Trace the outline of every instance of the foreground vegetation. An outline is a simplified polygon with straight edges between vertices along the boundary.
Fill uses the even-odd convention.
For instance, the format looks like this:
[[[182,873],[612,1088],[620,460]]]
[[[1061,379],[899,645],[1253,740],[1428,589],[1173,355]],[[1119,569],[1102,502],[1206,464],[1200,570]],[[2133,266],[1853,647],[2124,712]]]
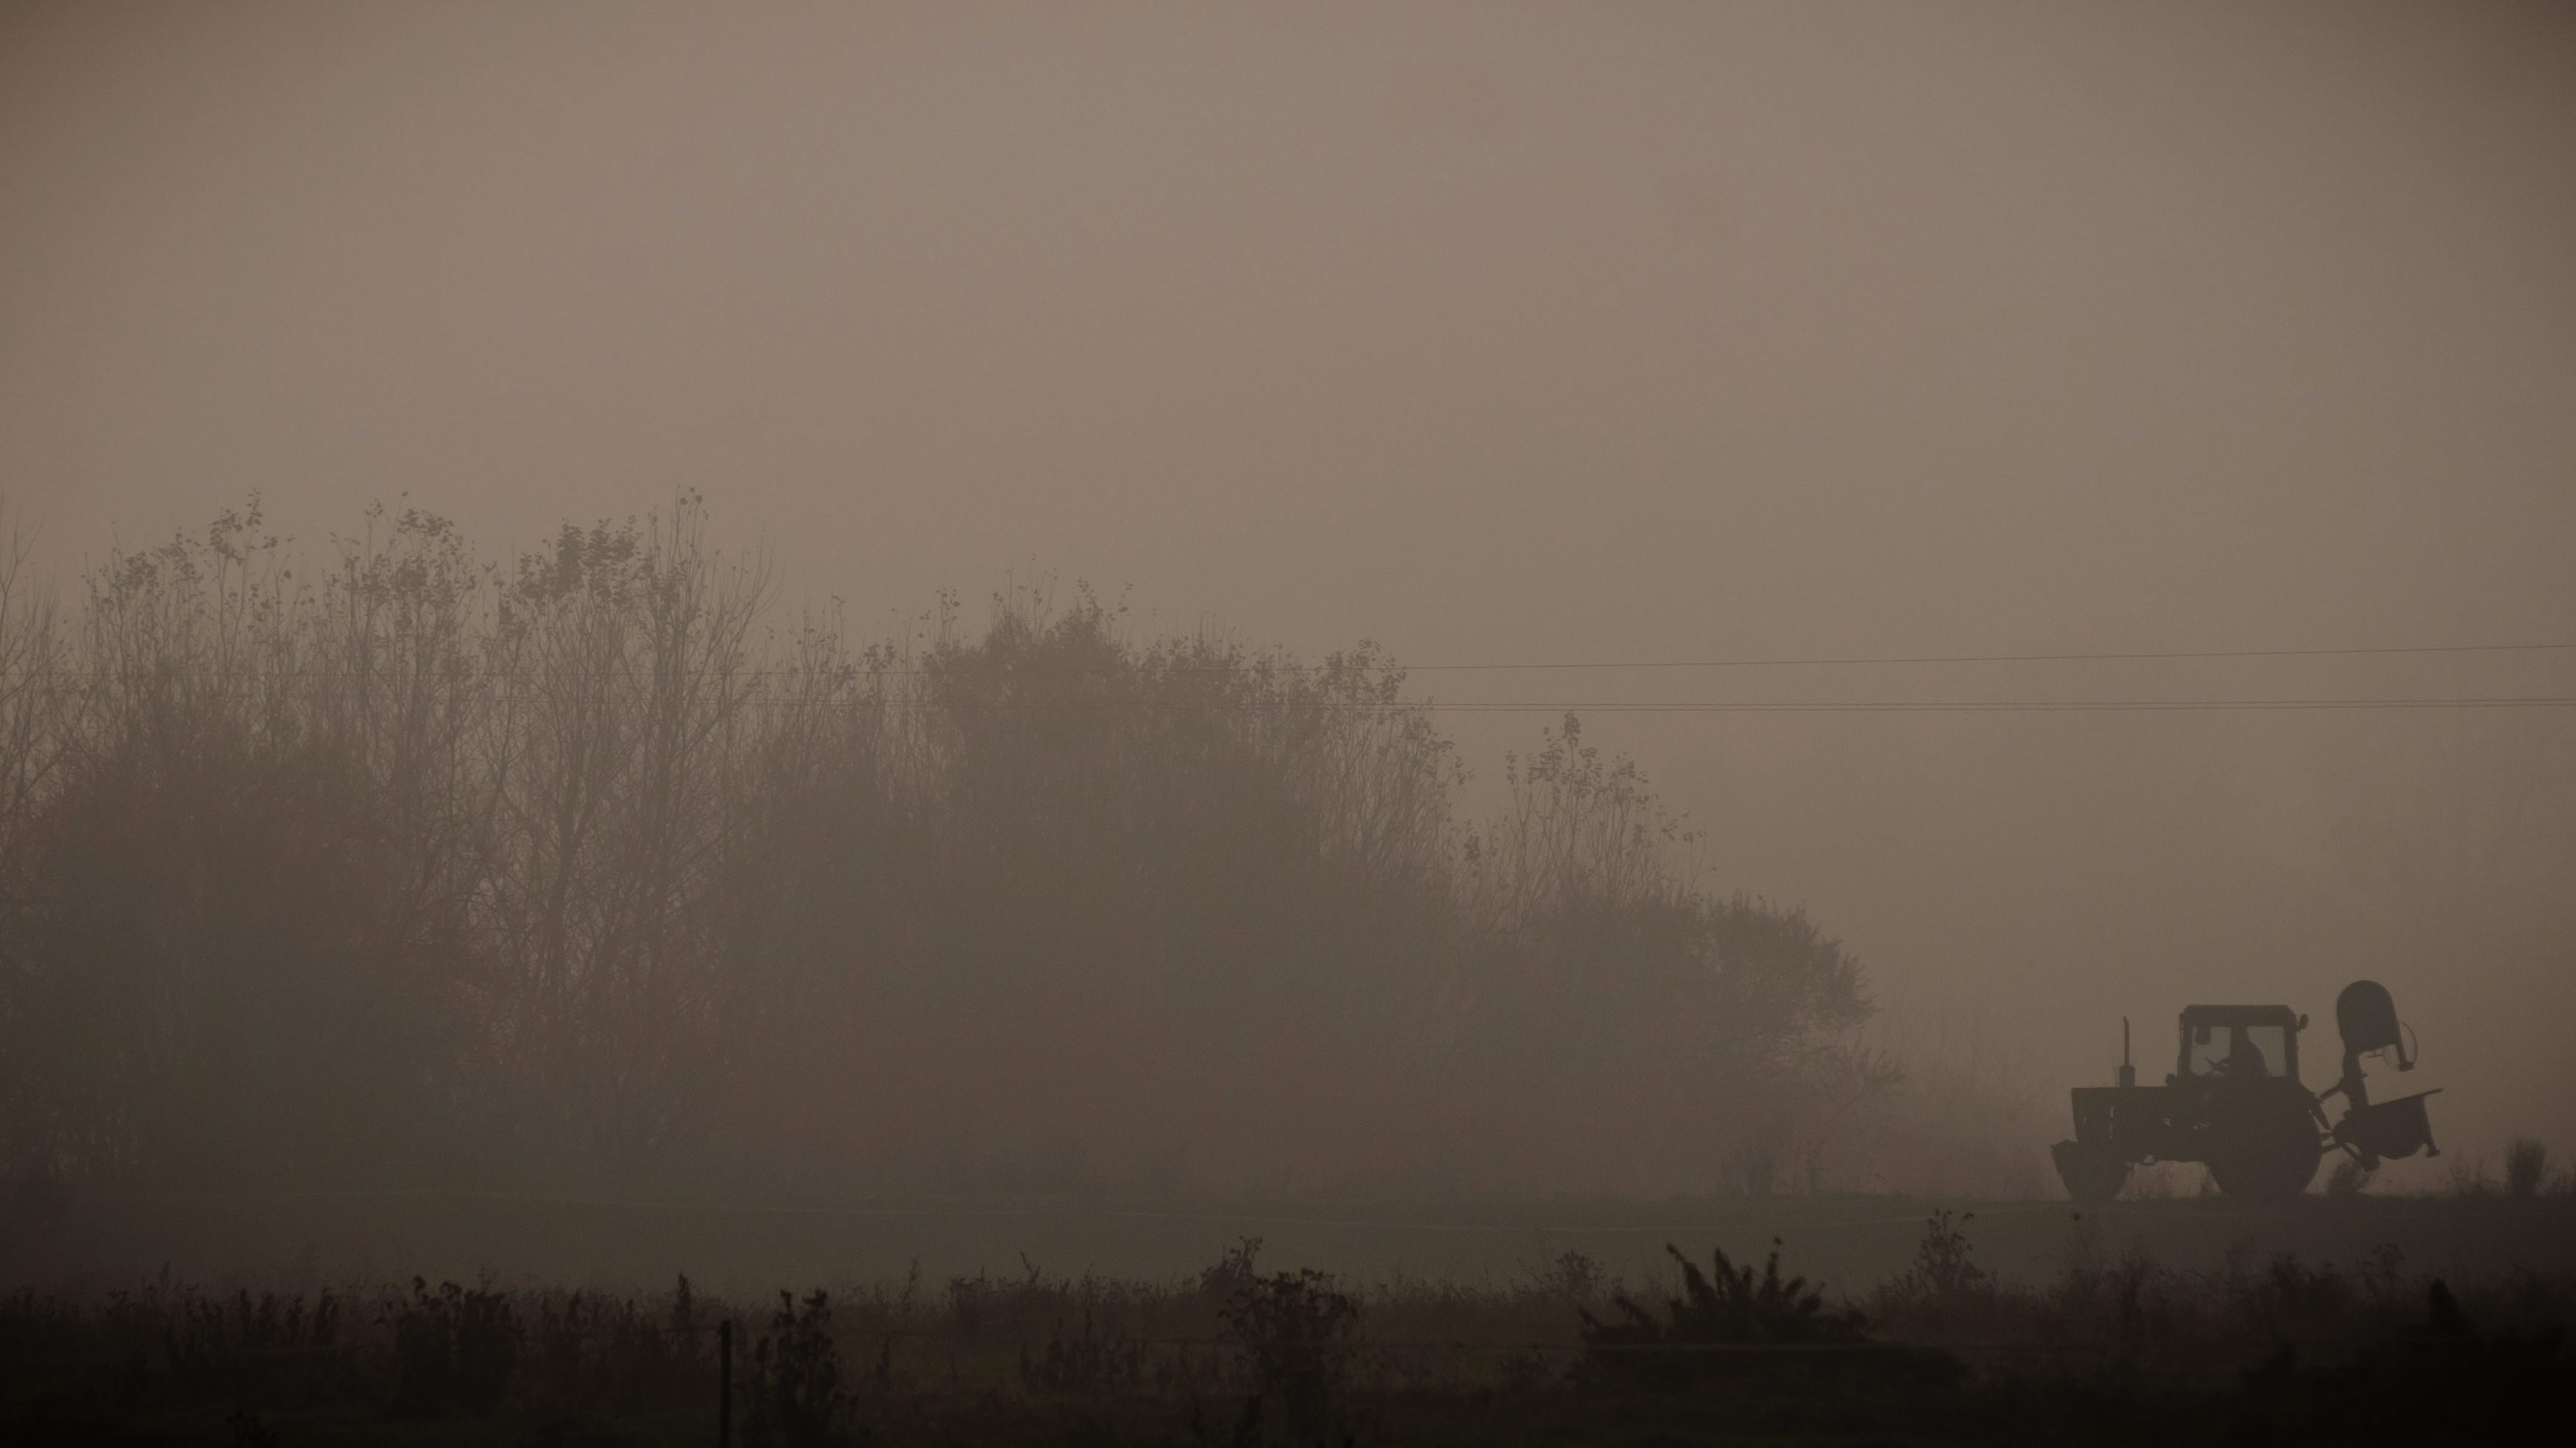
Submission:
[[[2483,1441],[2564,1403],[2576,1280],[2526,1273],[2451,1283],[2414,1275],[2393,1248],[2338,1265],[2281,1257],[2194,1274],[2129,1255],[2074,1262],[2050,1281],[2007,1284],[1979,1267],[1962,1218],[1928,1222],[1911,1267],[1866,1292],[1835,1298],[1767,1263],[1673,1254],[1679,1280],[1622,1284],[1576,1252],[1495,1289],[1399,1280],[1360,1288],[1312,1271],[1271,1271],[1251,1240],[1188,1280],[1151,1285],[1026,1273],[725,1304],[678,1283],[668,1294],[623,1297],[440,1284],[310,1296],[202,1293],[167,1281],[85,1302],[18,1294],[0,1312],[0,1427],[20,1441],[709,1443],[716,1433],[725,1335],[732,1334],[731,1427],[745,1444],[997,1442],[1183,1443],[1652,1442],[1730,1438],[1831,1442]]]

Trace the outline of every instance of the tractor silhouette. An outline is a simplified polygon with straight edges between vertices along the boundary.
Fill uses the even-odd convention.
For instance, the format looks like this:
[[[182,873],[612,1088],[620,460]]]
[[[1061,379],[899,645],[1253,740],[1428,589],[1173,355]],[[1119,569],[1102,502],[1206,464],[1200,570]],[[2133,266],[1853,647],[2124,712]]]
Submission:
[[[2393,1051],[2401,1073],[2415,1065],[2388,991],[2372,981],[2357,981],[2337,997],[2337,1023],[2344,1047],[2341,1077],[2323,1093],[2310,1093],[2300,1078],[2299,1037],[2308,1020],[2284,1006],[2190,1006],[2181,1013],[2176,1067],[2161,1086],[2137,1086],[2123,1021],[2123,1059],[2115,1087],[2078,1087],[2071,1091],[2075,1136],[2052,1147],[2052,1157],[2067,1190],[2079,1202],[2108,1202],[2124,1188],[2134,1165],[2167,1161],[2204,1163],[2221,1191],[2232,1198],[2271,1202],[2304,1193],[2326,1153],[2340,1149],[2367,1169],[2421,1151],[2435,1155],[2424,1093],[2370,1103],[2360,1059],[2377,1051]],[[2324,1103],[2338,1094],[2345,1098],[2342,1116],[2329,1123]]]

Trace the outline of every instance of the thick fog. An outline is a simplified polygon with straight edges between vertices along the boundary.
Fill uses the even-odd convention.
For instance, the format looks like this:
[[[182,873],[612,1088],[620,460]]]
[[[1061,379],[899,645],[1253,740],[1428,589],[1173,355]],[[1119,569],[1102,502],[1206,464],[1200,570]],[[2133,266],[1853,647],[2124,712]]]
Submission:
[[[1453,1010],[1472,962],[1590,959],[1593,937],[1528,925],[1556,897],[1507,842],[1535,787],[1631,807],[1614,776],[1530,775],[1564,713],[1687,821],[1611,894],[1687,914],[1710,949],[1849,950],[1876,1016],[1830,990],[1798,1007],[1798,1039],[1905,1105],[1823,1156],[1821,1186],[2041,1190],[2069,1085],[2109,1083],[2127,1015],[2145,1080],[2161,1078],[2186,1003],[2284,1002],[2327,1024],[2347,979],[2384,980],[2418,1037],[2445,1157],[2390,1170],[2423,1185],[2527,1132],[2576,1147],[2576,709],[2557,707],[1639,713],[1615,705],[2469,700],[2576,697],[2574,647],[2576,636],[2576,13],[2557,5],[1944,4],[1126,8],[600,5],[15,5],[0,13],[0,494],[28,543],[20,599],[51,596],[82,668],[100,664],[98,572],[257,499],[306,586],[364,554],[490,561],[573,640],[605,628],[520,572],[519,554],[563,560],[560,527],[639,519],[645,558],[700,495],[712,600],[764,567],[769,602],[742,656],[774,668],[813,618],[896,661],[893,690],[965,688],[995,659],[1110,670],[1167,712],[1199,670],[1286,657],[1252,712],[1390,687],[1426,714],[1349,713],[1346,738],[1098,736],[1063,745],[866,734],[935,710],[842,717],[859,772],[709,777],[705,800],[808,809],[729,867],[756,881],[692,924],[713,960],[781,960],[877,929],[915,977],[824,994],[877,1065],[755,1082],[720,1061],[666,1074],[584,1034],[572,986],[513,996],[514,1091],[724,1092],[782,1145],[865,1165],[758,1174],[761,1187],[1711,1189],[1744,1185],[1749,1112],[1641,1007],[1551,1035],[1536,996]],[[1242,966],[1177,987],[1127,956],[1126,875],[1073,879],[1088,750],[1121,762],[1140,870],[1211,874],[1151,947]],[[664,1139],[605,1108],[512,1140],[614,1175]],[[194,669],[243,659],[169,621],[195,605],[168,574],[115,619]],[[829,1019],[759,1024],[784,996],[724,1017],[722,1062],[834,1050]],[[960,1079],[938,1057],[989,1019],[943,991],[1043,980]],[[532,834],[454,868],[523,905],[547,878]],[[475,713],[454,779],[562,741]],[[96,761],[164,703],[130,698],[58,726]],[[918,905],[981,881],[1056,881],[1077,904]],[[105,828],[27,848],[57,874],[119,848]],[[1148,766],[1237,748],[1257,763],[1214,783]],[[1063,971],[1012,974],[1057,929],[1078,940]],[[789,768],[767,734],[724,767]],[[2332,1078],[2331,1028],[2307,1045],[2310,1085]],[[409,508],[456,526],[394,540]],[[603,900],[636,877],[587,863]],[[294,649],[350,645],[315,621]]]

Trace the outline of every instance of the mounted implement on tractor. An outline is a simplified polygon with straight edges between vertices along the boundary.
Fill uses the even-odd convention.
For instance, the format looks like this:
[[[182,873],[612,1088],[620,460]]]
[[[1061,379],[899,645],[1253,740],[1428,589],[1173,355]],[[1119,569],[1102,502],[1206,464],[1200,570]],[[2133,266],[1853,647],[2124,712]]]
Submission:
[[[2381,1159],[2436,1154],[2425,1104],[2430,1091],[2373,1104],[2368,1099],[2360,1058],[2378,1051],[2394,1051],[2399,1072],[2414,1068],[2388,991],[2372,981],[2358,981],[2337,997],[2337,1025],[2344,1044],[2341,1078],[2323,1093],[2309,1093],[2299,1077],[2299,1035],[2308,1019],[2281,1006],[2193,1006],[2182,1011],[2177,1066],[2161,1086],[2138,1086],[2128,1058],[2127,1023],[2123,1022],[2123,1059],[2116,1086],[2073,1089],[2074,1138],[2055,1145],[2051,1154],[2070,1195],[2083,1202],[2109,1202],[2126,1185],[2132,1166],[2163,1161],[2205,1162],[2218,1187],[2230,1197],[2275,1201],[2305,1192],[2326,1152],[2340,1149],[2371,1170]],[[2329,1123],[2324,1102],[2340,1093],[2346,1100],[2342,1116]]]

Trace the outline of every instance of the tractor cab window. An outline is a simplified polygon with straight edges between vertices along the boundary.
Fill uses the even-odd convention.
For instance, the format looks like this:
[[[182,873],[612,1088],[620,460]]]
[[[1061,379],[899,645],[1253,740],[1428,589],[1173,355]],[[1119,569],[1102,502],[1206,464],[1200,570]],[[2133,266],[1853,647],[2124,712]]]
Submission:
[[[2285,1074],[2287,1032],[2278,1025],[2202,1025],[2191,1028],[2186,1061],[2191,1075],[2203,1077],[2278,1077]]]

